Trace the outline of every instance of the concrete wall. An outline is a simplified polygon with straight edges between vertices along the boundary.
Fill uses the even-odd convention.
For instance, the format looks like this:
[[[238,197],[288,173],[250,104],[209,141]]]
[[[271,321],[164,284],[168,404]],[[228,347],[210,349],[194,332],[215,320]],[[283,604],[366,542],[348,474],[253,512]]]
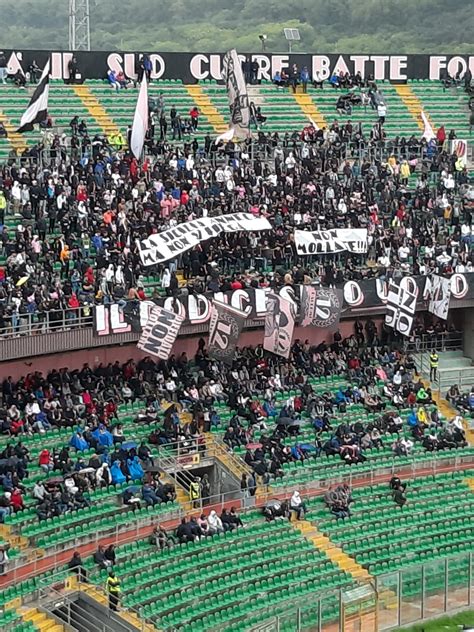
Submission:
[[[462,311],[462,319],[463,345],[463,350],[464,356],[471,358],[474,362],[474,308],[467,308]]]
[[[86,362],[92,366],[102,363],[106,364],[117,361],[123,363],[131,359],[138,360],[146,356],[134,343],[120,346],[106,347],[99,347],[29,358],[0,363],[0,381],[10,375],[15,379],[35,371],[40,371],[45,374],[55,368],[67,367],[70,369],[81,368]],[[294,339],[309,340],[311,344],[318,344],[324,341],[331,343],[334,330],[311,327],[296,327],[294,333]],[[189,358],[193,357],[197,349],[199,336],[179,337],[172,351],[177,355],[185,351]],[[240,346],[255,346],[263,342],[263,328],[243,332],[240,341]],[[339,324],[339,330],[344,338],[354,333],[354,320],[342,320]],[[372,318],[379,328],[382,322],[382,317]],[[208,336],[203,336],[206,340]]]

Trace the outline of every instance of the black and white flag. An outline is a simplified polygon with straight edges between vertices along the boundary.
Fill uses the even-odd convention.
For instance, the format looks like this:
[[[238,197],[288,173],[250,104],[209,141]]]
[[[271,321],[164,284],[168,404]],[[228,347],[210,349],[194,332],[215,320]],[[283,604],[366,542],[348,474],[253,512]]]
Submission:
[[[151,311],[147,322],[137,345],[137,347],[146,352],[163,360],[167,360],[171,354],[172,348],[181,327],[184,317],[156,305]]]
[[[34,123],[38,124],[44,121],[47,117],[48,106],[49,88],[50,60],[48,60],[43,70],[40,80],[35,89],[28,106],[21,118],[20,125],[17,131],[18,133],[22,133],[34,130]]]
[[[236,347],[246,319],[246,313],[221,302],[214,301],[211,310],[209,340],[209,356],[214,359],[232,365],[234,359]]]
[[[449,279],[434,274],[431,279],[431,283],[430,298],[428,310],[431,313],[442,319],[447,320],[451,294],[451,284]]]
[[[295,322],[295,311],[294,304],[279,295],[272,293],[267,294],[266,307],[267,311],[265,320],[264,341],[263,345],[264,349],[282,357],[288,358],[290,354]]]
[[[409,336],[413,325],[417,296],[408,290],[396,285],[393,281],[389,281],[387,301],[387,313],[385,319],[386,324],[405,336]]]
[[[264,217],[242,212],[243,213],[232,213],[215,217],[206,217],[188,221],[160,233],[152,234],[148,238],[137,241],[141,261],[144,266],[150,266],[176,258],[181,254],[193,248],[202,242],[217,236],[224,232],[256,232],[273,229],[271,223]]]
[[[241,63],[236,50],[234,49],[227,52],[223,58],[222,77],[225,83],[228,96],[230,112],[231,116],[230,127],[234,129],[236,138],[246,138],[249,136],[250,118],[250,110],[249,101],[245,79],[242,70]]]
[[[312,326],[323,328],[335,327],[339,322],[343,304],[343,294],[342,290],[322,287],[318,287],[311,285],[303,285],[301,288],[301,306],[300,310],[301,318],[301,327]]]

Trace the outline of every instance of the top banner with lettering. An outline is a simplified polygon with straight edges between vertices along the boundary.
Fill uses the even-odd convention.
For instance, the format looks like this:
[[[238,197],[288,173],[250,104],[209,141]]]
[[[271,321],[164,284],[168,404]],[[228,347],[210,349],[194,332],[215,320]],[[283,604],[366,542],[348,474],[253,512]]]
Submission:
[[[295,230],[295,242],[298,255],[328,254],[332,254],[346,251],[359,254],[366,253],[368,248],[368,236],[367,229],[332,229],[324,231],[307,231]]]
[[[263,321],[266,314],[266,298],[271,288],[250,288],[218,293],[192,294],[178,298],[171,297],[159,299],[156,303],[183,316],[183,327],[209,325],[213,299],[245,312],[247,319],[254,321]],[[137,331],[136,321],[139,321],[141,328],[145,327],[150,310],[156,304],[150,301],[131,301],[124,309],[117,304],[99,305],[94,308],[94,333],[98,336],[122,333],[132,333]],[[362,315],[372,309],[371,313],[385,313],[388,294],[388,283],[382,280],[371,279],[359,281],[348,281],[340,286],[343,296],[342,316],[349,317],[353,312]],[[449,280],[450,286],[450,309],[466,306],[464,301],[474,301],[474,273],[454,274]],[[404,277],[396,282],[403,288],[417,296],[417,310],[427,309],[431,294],[431,284],[430,277]],[[299,319],[303,319],[305,315],[301,310],[302,300],[302,286],[284,286],[275,292],[289,300],[294,302]]]
[[[174,259],[188,250],[196,246],[201,242],[219,235],[223,232],[237,232],[244,231],[248,232],[268,230],[272,228],[268,220],[262,217],[257,217],[249,213],[234,213],[216,217],[191,220],[161,233],[156,233],[145,239],[137,242],[141,260],[144,266],[148,266]]]
[[[363,77],[373,76],[377,80],[403,81],[409,79],[425,79],[438,80],[447,72],[454,77],[459,71],[462,76],[469,67],[474,74],[474,56],[462,55],[436,55],[416,54],[412,55],[330,54],[307,54],[303,53],[277,54],[252,52],[239,54],[239,60],[248,59],[259,63],[258,80],[271,81],[276,71],[289,68],[296,63],[300,68],[307,66],[312,76],[318,71],[322,79],[327,79],[335,71],[354,74],[360,70]],[[109,69],[120,72],[131,78],[137,78],[140,57],[143,52],[147,52],[151,62],[151,80],[164,79],[179,79],[188,84],[208,79],[222,80],[223,53],[171,53],[155,51],[121,52],[117,51],[99,51],[93,52],[75,51],[79,74],[86,79],[104,79]],[[19,70],[25,73],[34,59],[42,68],[50,56],[51,59],[51,79],[69,79],[68,64],[72,57],[72,52],[56,52],[18,49],[10,50],[3,48],[7,58],[9,74],[14,74]]]

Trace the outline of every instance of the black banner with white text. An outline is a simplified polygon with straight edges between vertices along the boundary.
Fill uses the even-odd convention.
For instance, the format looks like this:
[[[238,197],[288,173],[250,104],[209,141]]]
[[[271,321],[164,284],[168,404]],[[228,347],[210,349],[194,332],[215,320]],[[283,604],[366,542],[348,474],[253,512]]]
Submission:
[[[474,75],[474,55],[438,55],[416,54],[411,55],[357,54],[330,54],[288,53],[276,54],[257,52],[239,52],[239,60],[249,59],[259,64],[258,80],[271,81],[276,72],[285,69],[289,70],[294,63],[300,67],[307,66],[312,77],[318,72],[322,79],[328,79],[333,72],[361,73],[363,77],[373,76],[377,80],[403,81],[409,79],[424,79],[439,80],[447,71],[453,77],[459,72],[463,74],[469,67]],[[77,59],[79,73],[83,79],[104,79],[109,69],[119,72],[123,71],[126,76],[133,79],[137,78],[140,56],[144,53],[149,55],[152,67],[150,80],[165,79],[180,79],[187,85],[210,79],[221,81],[224,53],[171,53],[148,50],[133,52],[105,51],[86,52],[81,50],[74,53]],[[51,58],[51,79],[69,79],[68,64],[72,57],[72,52],[3,49],[7,58],[9,74],[14,74],[19,70],[25,73],[34,59],[42,69],[48,58]]]
[[[183,316],[183,326],[189,327],[209,324],[213,299],[245,312],[248,321],[263,321],[266,314],[266,295],[273,290],[266,288],[247,288],[239,290],[218,293],[192,294],[178,298],[163,298],[156,301],[158,305]],[[156,303],[150,301],[129,301],[124,308],[117,304],[99,305],[94,307],[94,334],[100,336],[138,331],[146,325],[150,311]],[[382,279],[372,280],[348,281],[336,289],[341,289],[343,298],[342,315],[348,318],[354,310],[359,314],[370,310],[385,314],[388,294],[388,283]],[[474,301],[474,273],[454,274],[449,280],[450,288],[450,309],[465,305],[464,301]],[[417,295],[417,307],[427,309],[431,294],[431,278],[426,276],[414,277],[408,276],[396,281],[398,285]],[[302,286],[284,286],[276,292],[293,303],[301,320],[301,300]]]

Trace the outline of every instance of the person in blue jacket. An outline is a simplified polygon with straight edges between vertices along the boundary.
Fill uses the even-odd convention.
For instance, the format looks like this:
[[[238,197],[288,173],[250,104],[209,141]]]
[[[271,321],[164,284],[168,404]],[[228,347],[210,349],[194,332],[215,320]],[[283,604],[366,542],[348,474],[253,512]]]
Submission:
[[[137,455],[132,459],[128,459],[127,463],[131,480],[140,480],[144,477],[144,472],[141,464]]]
[[[142,497],[146,505],[149,506],[149,505],[154,506],[162,502],[161,498],[157,495],[153,487],[148,484],[144,484],[142,488]]]
[[[308,84],[310,81],[310,77],[309,72],[307,66],[304,66],[301,71],[300,76],[300,80],[302,85],[303,93],[307,93],[307,88]]]
[[[92,434],[92,435],[97,441],[100,446],[110,447],[113,446],[113,437],[111,433],[107,430],[105,426],[101,424]]]
[[[126,478],[121,469],[120,462],[118,459],[113,464],[110,470],[111,477],[112,481],[112,484],[116,485],[120,485],[126,481]]]
[[[70,446],[74,448],[78,451],[83,451],[88,450],[89,446],[88,442],[84,438],[82,432],[78,429],[73,435],[70,440]]]
[[[410,428],[415,428],[418,424],[418,420],[417,415],[415,409],[412,408],[407,420],[408,426],[410,426]]]

